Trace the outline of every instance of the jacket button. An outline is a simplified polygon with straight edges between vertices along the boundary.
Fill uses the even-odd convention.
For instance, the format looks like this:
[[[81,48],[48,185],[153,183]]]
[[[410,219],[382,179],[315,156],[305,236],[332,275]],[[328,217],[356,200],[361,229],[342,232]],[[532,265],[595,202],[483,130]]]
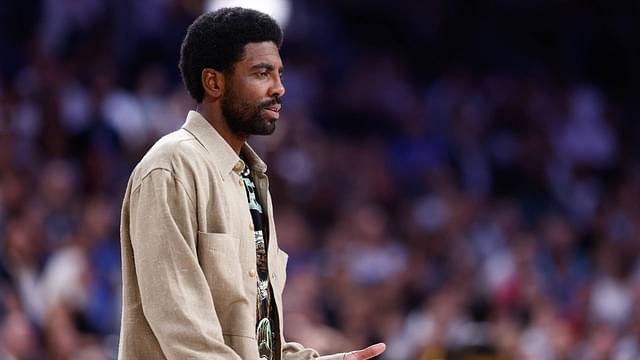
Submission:
[[[252,278],[256,276],[256,271],[253,269],[252,268],[249,272],[249,276],[252,277]]]

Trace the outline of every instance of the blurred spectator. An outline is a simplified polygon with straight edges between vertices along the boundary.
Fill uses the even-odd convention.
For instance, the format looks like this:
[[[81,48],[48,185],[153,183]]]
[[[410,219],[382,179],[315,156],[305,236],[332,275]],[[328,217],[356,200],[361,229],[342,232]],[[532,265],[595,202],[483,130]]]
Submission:
[[[0,359],[30,360],[39,358],[40,353],[37,344],[37,337],[34,329],[24,313],[14,310],[4,315],[0,327]]]

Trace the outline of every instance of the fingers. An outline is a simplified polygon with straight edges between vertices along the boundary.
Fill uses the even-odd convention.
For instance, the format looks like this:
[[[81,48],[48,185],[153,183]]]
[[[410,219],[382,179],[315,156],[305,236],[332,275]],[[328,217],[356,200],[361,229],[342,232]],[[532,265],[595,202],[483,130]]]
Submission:
[[[383,343],[379,343],[370,346],[362,350],[356,351],[349,353],[349,355],[345,357],[345,360],[360,360],[369,359],[379,355],[386,350],[386,345]]]

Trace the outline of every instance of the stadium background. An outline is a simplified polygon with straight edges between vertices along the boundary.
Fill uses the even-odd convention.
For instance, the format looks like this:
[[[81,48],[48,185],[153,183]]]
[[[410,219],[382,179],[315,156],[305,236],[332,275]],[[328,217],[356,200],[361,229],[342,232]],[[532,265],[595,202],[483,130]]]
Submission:
[[[268,163],[280,243],[289,256],[285,335],[325,353],[355,349],[380,340],[389,345],[383,359],[640,359],[640,173],[639,160],[640,2],[526,1],[295,0],[291,4],[282,51],[287,92],[276,134],[250,141]],[[157,137],[180,126],[192,104],[180,81],[177,66],[180,42],[189,23],[209,5],[199,0],[1,0],[0,9],[0,359],[113,359],[116,355],[120,294],[118,226],[120,202],[130,170]]]

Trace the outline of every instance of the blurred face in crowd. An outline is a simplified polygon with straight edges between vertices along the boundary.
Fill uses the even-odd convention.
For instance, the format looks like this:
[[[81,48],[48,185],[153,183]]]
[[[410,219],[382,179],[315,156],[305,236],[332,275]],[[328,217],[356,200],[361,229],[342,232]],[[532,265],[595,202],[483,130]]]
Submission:
[[[0,347],[4,347],[5,350],[16,358],[21,359],[33,358],[35,350],[36,340],[34,336],[34,332],[27,318],[23,313],[17,312],[10,312],[7,316],[0,330]]]
[[[231,131],[238,135],[267,135],[273,133],[281,107],[281,98],[285,92],[281,79],[283,67],[277,46],[272,41],[256,43],[250,43],[245,46],[243,56],[225,76],[225,91],[221,101],[221,107],[222,113]]]

